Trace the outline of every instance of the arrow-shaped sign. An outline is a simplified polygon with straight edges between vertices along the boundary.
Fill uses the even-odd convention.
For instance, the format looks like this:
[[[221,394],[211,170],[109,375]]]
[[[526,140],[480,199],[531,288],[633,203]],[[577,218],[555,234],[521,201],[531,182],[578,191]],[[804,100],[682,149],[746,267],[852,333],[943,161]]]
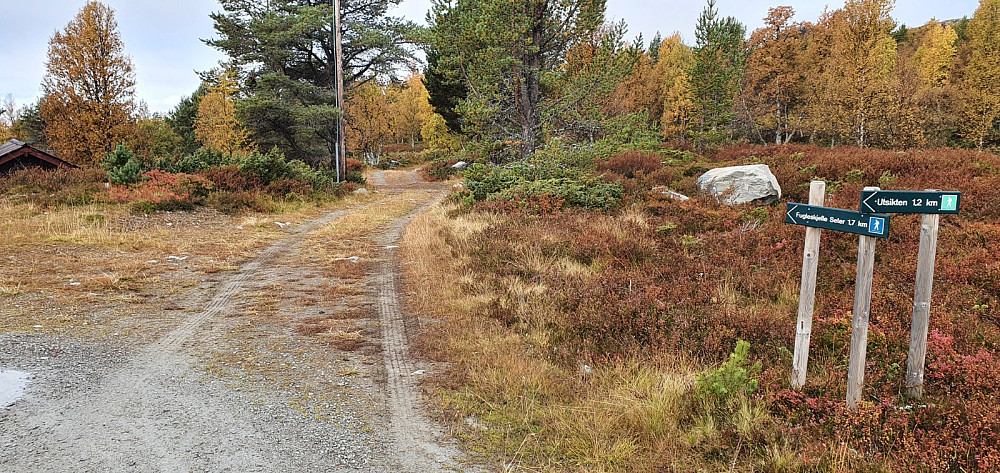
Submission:
[[[794,203],[788,203],[786,213],[786,223],[826,229],[882,238],[887,238],[889,234],[890,219],[888,215],[859,212],[834,208]]]
[[[798,207],[798,204],[793,204],[789,203],[787,207],[786,216],[786,222],[794,224],[800,224],[795,219],[791,213]]]
[[[961,192],[953,191],[897,191],[875,190],[864,190],[861,195],[860,212],[868,212],[922,214],[959,214]]]

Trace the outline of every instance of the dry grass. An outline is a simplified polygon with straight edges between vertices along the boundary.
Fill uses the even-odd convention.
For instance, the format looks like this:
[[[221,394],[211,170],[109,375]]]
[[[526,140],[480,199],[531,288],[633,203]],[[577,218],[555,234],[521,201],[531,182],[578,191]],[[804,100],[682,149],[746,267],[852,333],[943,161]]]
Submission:
[[[145,294],[177,295],[195,283],[176,280],[175,272],[183,268],[204,274],[235,270],[258,250],[283,234],[275,221],[299,222],[317,216],[324,210],[313,204],[288,204],[287,213],[230,217],[205,209],[189,212],[158,212],[154,214],[137,214],[125,205],[104,204],[44,206],[13,196],[0,196],[0,251],[5,262],[0,267],[0,324],[5,330],[36,331],[36,324],[61,333],[85,334],[93,331],[83,330],[81,316],[45,316],[47,308],[59,308],[59,314],[110,314],[118,303],[141,303]],[[101,316],[109,324],[143,324],[143,315],[137,319]],[[335,209],[357,203],[360,199],[350,198],[329,206]]]
[[[475,236],[503,217],[492,214],[469,214],[448,218],[449,208],[437,207],[417,218],[408,228],[403,243],[409,310],[442,321],[429,326],[418,342],[423,355],[460,367],[452,377],[435,380],[438,398],[472,446],[499,460],[504,471],[644,471],[673,457],[680,465],[692,455],[686,439],[692,427],[683,423],[690,405],[688,400],[696,371],[688,361],[669,355],[639,360],[622,360],[600,366],[568,365],[548,355],[554,349],[553,337],[558,336],[559,314],[545,303],[548,289],[543,284],[509,277],[503,280],[504,293],[500,299],[507,301],[518,322],[508,327],[483,314],[498,297],[483,280],[489,276],[472,272],[466,263]],[[593,278],[593,268],[566,258],[544,254],[527,241],[512,258],[531,271],[553,272],[577,278]],[[642,225],[641,217],[627,213],[622,218]]]

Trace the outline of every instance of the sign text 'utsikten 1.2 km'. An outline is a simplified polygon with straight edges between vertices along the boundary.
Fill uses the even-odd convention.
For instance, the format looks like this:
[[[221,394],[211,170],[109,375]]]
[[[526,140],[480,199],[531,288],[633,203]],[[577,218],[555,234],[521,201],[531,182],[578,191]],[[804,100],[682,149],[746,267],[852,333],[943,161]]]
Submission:
[[[863,190],[861,196],[860,211],[865,212],[870,212],[912,214],[959,214],[961,192],[953,191],[907,191]]]
[[[890,219],[888,215],[876,214],[796,203],[788,203],[785,222],[793,224],[819,228],[881,238],[888,238],[889,232]]]

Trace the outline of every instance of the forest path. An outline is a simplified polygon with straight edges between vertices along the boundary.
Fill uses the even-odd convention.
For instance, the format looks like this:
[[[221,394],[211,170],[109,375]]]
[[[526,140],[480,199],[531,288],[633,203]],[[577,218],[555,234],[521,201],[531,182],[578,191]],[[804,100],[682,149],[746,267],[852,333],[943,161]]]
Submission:
[[[365,202],[290,226],[286,232],[233,271],[202,274],[199,282],[188,287],[166,276],[157,290],[171,299],[167,308],[146,307],[147,334],[98,341],[64,334],[0,333],[0,367],[33,373],[23,398],[0,414],[0,471],[461,471],[463,458],[441,429],[424,415],[417,380],[423,371],[409,354],[408,327],[414,327],[400,307],[397,244],[409,220],[444,197],[442,185],[421,182],[415,172],[389,171],[368,176],[380,191]]]

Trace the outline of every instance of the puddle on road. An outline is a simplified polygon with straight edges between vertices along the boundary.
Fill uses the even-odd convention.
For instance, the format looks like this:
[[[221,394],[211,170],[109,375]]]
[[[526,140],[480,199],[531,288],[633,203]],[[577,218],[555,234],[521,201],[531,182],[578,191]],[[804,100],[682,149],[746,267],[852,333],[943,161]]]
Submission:
[[[23,396],[25,388],[28,383],[30,373],[0,368],[0,409],[4,409],[12,405]]]

